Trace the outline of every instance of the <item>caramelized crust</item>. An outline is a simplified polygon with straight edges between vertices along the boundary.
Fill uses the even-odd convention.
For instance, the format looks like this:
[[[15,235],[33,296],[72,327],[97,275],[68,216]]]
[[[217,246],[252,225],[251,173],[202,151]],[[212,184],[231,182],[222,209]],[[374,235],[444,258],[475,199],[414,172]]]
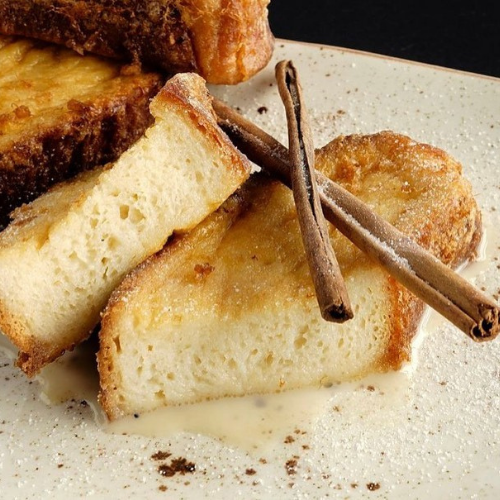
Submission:
[[[443,262],[453,268],[475,257],[482,234],[481,214],[473,197],[470,184],[462,177],[462,166],[443,150],[424,143],[417,142],[406,136],[386,131],[377,134],[340,137],[328,144],[317,153],[317,168],[367,203],[380,215],[416,241]],[[398,369],[410,359],[411,341],[418,328],[425,305],[393,278],[387,274],[387,288],[390,299],[391,337],[381,364],[382,369]],[[345,267],[349,260],[368,259],[350,243],[336,246],[336,252]]]
[[[470,185],[462,176],[462,165],[445,152],[431,145],[417,142],[406,136],[387,131],[378,134],[342,136],[332,141],[317,153],[317,168],[367,203],[384,218],[415,240],[446,264],[455,267],[466,259],[472,257],[481,237],[481,216],[472,194]]]
[[[399,368],[410,359],[411,343],[422,315],[424,305],[331,226],[330,235],[354,308],[354,319],[340,325],[323,321],[320,315],[300,235],[292,194],[281,184],[260,174],[190,233],[178,238],[133,271],[113,294],[103,317],[98,358],[101,381],[101,403],[110,418],[151,410],[159,406],[332,383]],[[448,265],[455,265],[472,256],[480,237],[480,215],[468,182],[462,178],[460,164],[440,150],[388,131],[368,136],[339,137],[317,152],[316,168],[351,191],[404,233],[409,234]]]
[[[92,56],[83,57],[67,49],[25,39],[0,37],[0,154],[0,226],[7,221],[7,214],[14,208],[33,199],[58,181],[71,177],[78,172],[114,160],[143,134],[152,121],[148,102],[159,91],[164,79],[156,73],[142,73],[135,68],[121,65]]]
[[[150,0],[143,2],[132,0],[88,0],[84,2],[73,0],[0,0],[0,33],[22,35],[62,44],[81,53],[90,52],[105,56],[143,63],[171,73],[196,71],[210,83],[234,84],[247,79],[264,67],[270,58],[273,46],[273,38],[268,27],[267,8],[268,0]]]

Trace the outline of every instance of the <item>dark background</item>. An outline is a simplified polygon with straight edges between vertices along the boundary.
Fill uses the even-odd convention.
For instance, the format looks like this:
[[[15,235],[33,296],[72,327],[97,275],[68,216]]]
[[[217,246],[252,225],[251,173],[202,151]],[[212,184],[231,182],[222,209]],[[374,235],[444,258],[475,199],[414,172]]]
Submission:
[[[395,0],[271,0],[269,11],[271,28],[276,38],[313,42],[361,50],[483,74],[500,77],[500,0],[437,0],[431,1]]]

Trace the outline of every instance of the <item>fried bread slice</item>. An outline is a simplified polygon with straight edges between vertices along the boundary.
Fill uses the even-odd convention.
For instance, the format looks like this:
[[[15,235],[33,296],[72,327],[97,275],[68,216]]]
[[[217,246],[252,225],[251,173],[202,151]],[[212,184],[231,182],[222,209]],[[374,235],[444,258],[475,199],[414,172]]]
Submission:
[[[165,79],[156,73],[142,73],[138,69],[93,56],[83,57],[68,49],[40,42],[19,38],[0,36],[0,227],[8,221],[8,213],[14,208],[33,199],[57,182],[68,178],[83,170],[114,160],[140,137],[153,120],[149,110],[149,101],[160,89]]]
[[[31,203],[15,210],[13,222],[0,234],[0,328],[20,350],[18,365],[30,376],[43,366],[90,335],[110,294],[126,273],[147,257],[160,249],[172,233],[186,231],[192,228],[228,198],[250,174],[250,163],[236,149],[218,126],[214,116],[209,95],[202,78],[194,74],[179,74],[172,78],[150,104],[155,122],[138,141],[113,164],[84,173],[67,183],[58,185]]]
[[[138,61],[170,73],[196,71],[210,83],[234,84],[248,79],[265,66],[271,57],[274,41],[269,28],[267,6],[270,0],[151,0],[145,1],[88,0],[84,2],[73,0],[0,0],[0,33],[28,36],[65,45],[81,53],[90,52],[110,57]]]
[[[230,200],[187,235],[178,238],[131,272],[111,297],[102,319],[98,360],[101,384],[100,402],[110,419],[161,407],[222,397],[271,392],[348,380],[374,373],[397,369],[410,359],[411,342],[423,312],[423,304],[330,226],[331,239],[351,298],[355,318],[343,324],[329,323],[321,319],[301,239],[291,192],[279,183],[262,176],[250,180]],[[472,255],[480,236],[480,215],[468,182],[461,175],[461,166],[442,151],[388,131],[374,135],[339,137],[317,152],[316,168],[369,204],[376,212],[453,267]]]

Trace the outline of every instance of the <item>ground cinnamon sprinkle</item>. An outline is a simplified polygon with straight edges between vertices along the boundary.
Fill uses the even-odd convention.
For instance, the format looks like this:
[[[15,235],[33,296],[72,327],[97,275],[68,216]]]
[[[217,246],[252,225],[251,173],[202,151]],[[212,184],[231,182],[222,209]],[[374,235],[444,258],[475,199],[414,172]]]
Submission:
[[[292,475],[296,474],[297,462],[297,460],[295,459],[291,459],[286,462],[285,467],[286,471],[288,475]]]
[[[171,453],[163,451],[158,451],[151,456],[151,459],[156,460],[164,460],[170,457],[171,455]]]
[[[163,476],[167,477],[171,477],[178,473],[182,475],[195,472],[196,468],[195,464],[191,462],[188,462],[186,458],[180,457],[179,458],[173,459],[170,464],[163,464],[158,467],[158,472]]]

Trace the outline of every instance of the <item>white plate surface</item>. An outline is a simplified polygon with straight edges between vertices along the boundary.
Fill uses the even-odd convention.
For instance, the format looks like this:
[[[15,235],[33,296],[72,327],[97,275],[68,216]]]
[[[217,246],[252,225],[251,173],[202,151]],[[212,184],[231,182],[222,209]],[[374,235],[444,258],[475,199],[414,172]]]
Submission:
[[[187,425],[185,414],[164,437],[109,433],[97,422],[91,407],[77,400],[51,406],[42,401],[39,381],[28,381],[0,350],[0,490],[2,498],[156,498],[279,499],[283,498],[500,499],[500,341],[476,345],[455,328],[431,315],[415,359],[407,374],[370,380],[322,391],[320,395],[310,391],[268,401],[268,407],[277,404],[283,408],[267,417],[257,409],[232,434],[222,414],[249,410],[230,402],[214,411],[198,409],[213,421]],[[497,298],[500,293],[500,239],[497,235],[500,224],[500,80],[329,47],[278,41],[273,63],[250,82],[234,87],[213,89],[215,93],[284,142],[286,138],[285,118],[274,81],[274,62],[291,58],[300,71],[318,147],[340,134],[369,133],[390,129],[445,149],[463,164],[465,176],[469,178],[484,215],[487,231],[483,261],[468,271],[471,280]],[[193,465],[184,474],[164,475],[173,459],[181,457]],[[170,457],[153,458],[158,451],[171,453]],[[201,432],[174,431],[183,428]]]

